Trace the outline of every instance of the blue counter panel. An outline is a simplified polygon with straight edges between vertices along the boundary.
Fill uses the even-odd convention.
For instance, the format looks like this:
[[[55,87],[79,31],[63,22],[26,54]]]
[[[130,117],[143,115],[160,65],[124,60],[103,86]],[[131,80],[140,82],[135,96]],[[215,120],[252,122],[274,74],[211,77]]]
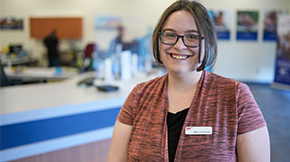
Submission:
[[[0,128],[1,135],[0,138],[0,150],[6,149],[19,146],[52,139],[66,136],[84,132],[103,128],[113,126],[115,122],[121,107],[118,107],[110,109],[79,114],[66,116],[47,119],[27,122],[21,123],[2,126]]]

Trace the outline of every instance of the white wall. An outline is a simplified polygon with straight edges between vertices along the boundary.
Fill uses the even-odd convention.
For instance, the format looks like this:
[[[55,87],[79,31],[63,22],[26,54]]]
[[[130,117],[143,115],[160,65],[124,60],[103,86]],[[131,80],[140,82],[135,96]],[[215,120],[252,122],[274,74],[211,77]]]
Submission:
[[[274,79],[275,62],[276,50],[276,42],[264,42],[262,36],[263,38],[263,26],[264,14],[265,10],[278,9],[286,9],[290,11],[290,0],[278,0],[274,1],[270,0],[246,0],[242,1],[236,0],[218,0],[214,1],[208,0],[202,0],[206,7],[210,9],[229,9],[233,11],[233,17],[234,19],[231,30],[231,41],[218,41],[218,57],[217,62],[213,69],[214,72],[224,76],[233,78],[239,80],[244,81],[266,83],[272,83]],[[258,41],[236,41],[236,10],[248,10],[250,9],[259,11],[259,22]]]
[[[29,17],[34,16],[34,17],[49,16],[59,17],[64,16],[79,16],[83,17],[83,39],[76,42],[79,48],[84,48],[87,43],[95,41],[94,24],[94,19],[97,13],[105,13],[128,17],[141,18],[144,29],[142,29],[140,35],[145,34],[148,26],[154,27],[159,17],[166,7],[170,5],[175,0],[86,0],[0,0],[0,8],[1,16],[15,16],[24,18],[24,30],[20,31],[0,31],[1,37],[0,44],[0,48],[11,43],[22,43],[25,49],[31,50],[35,58],[42,58],[45,51],[40,40],[30,39],[29,26]],[[218,60],[213,70],[215,72],[222,75],[244,81],[263,82],[269,83],[273,81],[275,61],[275,54],[276,42],[262,42],[262,31],[263,15],[264,9],[286,9],[290,10],[290,1],[288,0],[236,0],[200,0],[208,9],[228,9],[233,10],[233,24],[236,18],[235,14],[238,9],[254,9],[260,11],[260,21],[259,38],[257,42],[235,41],[235,23],[231,31],[231,41],[219,41],[219,53]],[[67,48],[69,41],[63,40],[61,45],[63,49]]]

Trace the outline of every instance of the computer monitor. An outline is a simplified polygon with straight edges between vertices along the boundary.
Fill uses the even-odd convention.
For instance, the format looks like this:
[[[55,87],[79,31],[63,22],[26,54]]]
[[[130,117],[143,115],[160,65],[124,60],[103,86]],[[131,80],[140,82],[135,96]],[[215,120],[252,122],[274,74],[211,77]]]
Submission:
[[[19,54],[20,51],[22,51],[22,45],[18,44],[16,45],[9,45],[9,52],[12,53]]]

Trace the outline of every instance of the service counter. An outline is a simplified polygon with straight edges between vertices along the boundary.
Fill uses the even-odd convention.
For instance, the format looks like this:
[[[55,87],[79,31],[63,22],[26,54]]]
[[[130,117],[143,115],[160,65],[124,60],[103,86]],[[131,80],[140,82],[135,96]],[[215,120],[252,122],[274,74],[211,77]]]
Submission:
[[[1,146],[0,157],[1,161],[8,161],[36,155],[67,148],[106,139],[111,138],[115,121],[120,109],[128,95],[135,85],[142,82],[147,81],[156,77],[165,74],[159,71],[153,74],[141,77],[131,79],[127,81],[117,82],[119,86],[119,90],[112,92],[104,92],[99,90],[94,86],[78,86],[77,83],[82,80],[94,76],[94,72],[77,75],[63,81],[49,84],[43,83],[30,85],[14,86],[0,88],[0,94],[1,100],[0,104],[1,108],[0,124],[1,128]]]

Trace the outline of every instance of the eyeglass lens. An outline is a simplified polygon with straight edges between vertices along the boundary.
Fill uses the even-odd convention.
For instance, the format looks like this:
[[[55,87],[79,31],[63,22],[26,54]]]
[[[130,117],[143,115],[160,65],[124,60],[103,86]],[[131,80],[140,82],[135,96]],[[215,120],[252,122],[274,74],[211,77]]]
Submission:
[[[182,37],[183,43],[187,46],[191,47],[195,47],[199,46],[199,36],[195,34],[188,34],[181,36],[180,36],[175,33],[166,32],[162,32],[161,34],[160,32],[161,38],[162,43],[170,45],[173,45],[178,41],[179,37]]]

